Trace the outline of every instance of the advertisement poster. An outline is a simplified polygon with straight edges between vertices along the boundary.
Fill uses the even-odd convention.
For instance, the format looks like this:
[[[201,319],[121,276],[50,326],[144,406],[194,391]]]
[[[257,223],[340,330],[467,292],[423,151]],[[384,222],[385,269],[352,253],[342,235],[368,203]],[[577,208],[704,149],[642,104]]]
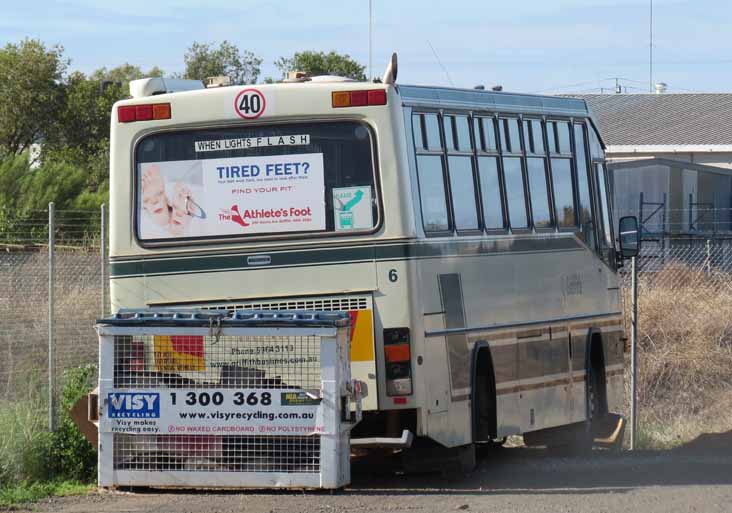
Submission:
[[[139,434],[228,434],[275,435],[279,436],[321,434],[326,434],[323,410],[320,399],[300,389],[198,389],[149,390],[111,390],[103,395],[105,407],[100,422],[100,431],[105,432]]]
[[[373,227],[373,212],[370,186],[365,186],[361,187],[355,187],[333,188],[334,223],[336,231],[347,230],[369,229]]]
[[[297,231],[319,231],[325,229],[325,185],[322,153],[305,153],[301,154],[146,163],[140,165],[138,217],[140,238],[145,239],[158,239],[279,233]]]

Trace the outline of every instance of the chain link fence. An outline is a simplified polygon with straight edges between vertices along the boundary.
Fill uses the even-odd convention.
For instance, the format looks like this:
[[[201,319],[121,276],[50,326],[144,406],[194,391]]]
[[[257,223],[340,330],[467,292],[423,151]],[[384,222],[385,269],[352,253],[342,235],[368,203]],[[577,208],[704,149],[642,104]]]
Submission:
[[[645,231],[642,255],[638,259],[638,378],[639,446],[669,446],[688,440],[703,432],[722,431],[732,428],[729,412],[732,408],[732,236],[719,233],[673,234]],[[53,240],[49,245],[49,210],[41,210],[13,217],[0,211],[0,402],[26,400],[30,393],[47,398],[50,390],[55,397],[62,386],[65,369],[98,362],[98,345],[93,326],[96,319],[109,310],[107,287],[102,251],[103,213],[99,211],[54,211]],[[621,270],[621,289],[626,315],[626,328],[630,327],[630,265]],[[49,305],[54,315],[49,319]]]
[[[98,361],[98,345],[93,323],[109,308],[102,303],[108,295],[104,293],[108,286],[102,261],[102,211],[58,211],[38,210],[11,217],[6,214],[0,218],[0,402],[15,402],[41,397],[46,401],[51,397],[57,398],[63,383],[65,370]],[[49,410],[49,424],[54,419]]]
[[[732,429],[732,419],[728,413],[732,404],[732,236],[720,234],[697,234],[671,235],[660,233],[650,237],[646,234],[641,253],[637,260],[638,274],[637,323],[638,376],[637,391],[639,432],[636,440],[640,447],[669,447],[688,441],[703,433],[727,431]],[[632,298],[630,265],[620,271],[627,330],[629,334]]]

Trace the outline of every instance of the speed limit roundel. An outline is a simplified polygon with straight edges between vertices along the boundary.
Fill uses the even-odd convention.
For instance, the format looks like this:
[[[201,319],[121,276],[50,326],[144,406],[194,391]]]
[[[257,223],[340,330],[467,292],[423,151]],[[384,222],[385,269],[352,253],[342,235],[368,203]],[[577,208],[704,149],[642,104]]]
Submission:
[[[258,90],[254,88],[248,88],[239,92],[235,98],[234,103],[235,110],[238,116],[245,119],[255,119],[261,116],[264,112],[266,108],[266,101],[264,95]]]

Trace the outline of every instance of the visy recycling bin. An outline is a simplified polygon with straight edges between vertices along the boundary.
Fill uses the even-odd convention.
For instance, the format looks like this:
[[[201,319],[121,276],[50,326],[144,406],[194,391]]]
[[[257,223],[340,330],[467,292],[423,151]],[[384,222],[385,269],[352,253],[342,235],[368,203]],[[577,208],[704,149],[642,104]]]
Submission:
[[[360,386],[351,380],[349,357],[349,317],[346,313],[312,312],[153,310],[128,310],[99,321],[96,327],[100,341],[98,418],[99,422],[99,485],[105,487],[127,486],[257,488],[337,488],[350,483],[350,430],[360,418]]]

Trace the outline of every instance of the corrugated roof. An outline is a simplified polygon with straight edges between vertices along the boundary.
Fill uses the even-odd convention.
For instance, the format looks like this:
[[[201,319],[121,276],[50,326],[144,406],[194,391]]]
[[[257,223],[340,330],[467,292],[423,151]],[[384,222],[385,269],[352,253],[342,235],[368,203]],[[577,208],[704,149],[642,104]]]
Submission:
[[[667,94],[621,94],[591,95],[566,95],[585,100],[596,118],[604,141],[608,145],[732,145],[732,94],[715,93],[693,94]]]

